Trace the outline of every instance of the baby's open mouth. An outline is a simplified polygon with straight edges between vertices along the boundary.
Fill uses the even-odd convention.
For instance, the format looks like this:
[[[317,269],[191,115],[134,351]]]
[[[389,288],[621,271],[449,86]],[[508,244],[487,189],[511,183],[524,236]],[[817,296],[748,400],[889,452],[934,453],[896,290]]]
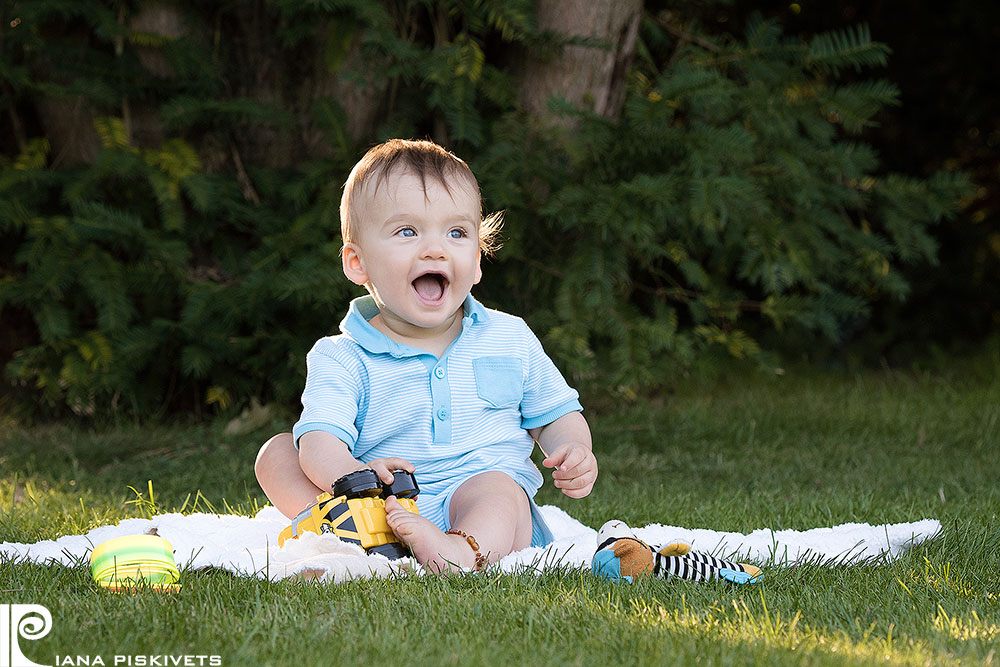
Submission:
[[[437,273],[426,273],[419,276],[412,281],[412,285],[419,297],[423,300],[429,302],[435,302],[440,301],[443,297],[448,284],[448,280],[444,275]]]

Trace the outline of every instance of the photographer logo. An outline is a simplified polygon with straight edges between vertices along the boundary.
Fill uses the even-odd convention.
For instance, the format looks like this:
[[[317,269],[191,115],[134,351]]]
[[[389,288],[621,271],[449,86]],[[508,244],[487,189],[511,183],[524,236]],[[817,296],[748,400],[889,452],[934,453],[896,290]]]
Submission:
[[[34,604],[0,604],[0,667],[46,667],[25,657],[21,650],[19,642],[21,638],[33,640],[39,639],[47,635],[52,625],[52,616],[45,606]]]

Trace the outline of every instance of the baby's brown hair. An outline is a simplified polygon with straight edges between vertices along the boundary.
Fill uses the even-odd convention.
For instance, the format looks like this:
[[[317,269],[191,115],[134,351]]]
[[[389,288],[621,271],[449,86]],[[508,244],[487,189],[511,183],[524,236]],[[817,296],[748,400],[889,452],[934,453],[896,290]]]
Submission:
[[[369,196],[375,196],[380,186],[385,184],[391,174],[398,170],[416,175],[426,189],[427,177],[436,180],[451,195],[451,188],[448,179],[457,179],[472,189],[481,202],[481,193],[477,180],[469,167],[464,161],[434,142],[425,140],[392,139],[370,149],[353,168],[344,186],[340,209],[342,239],[344,244],[356,242],[358,229],[362,223],[357,200],[367,187],[372,187]],[[493,213],[483,218],[480,210],[479,238],[481,252],[489,256],[499,248],[498,236],[502,223],[502,212]]]

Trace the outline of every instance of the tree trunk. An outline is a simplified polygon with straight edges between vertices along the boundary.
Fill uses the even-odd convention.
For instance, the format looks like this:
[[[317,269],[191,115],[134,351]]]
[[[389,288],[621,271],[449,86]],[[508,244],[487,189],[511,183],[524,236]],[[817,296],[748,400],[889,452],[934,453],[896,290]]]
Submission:
[[[632,60],[643,6],[641,0],[537,0],[538,23],[541,30],[550,30],[565,36],[600,40],[606,46],[567,46],[551,60],[543,61],[529,57],[524,61],[520,90],[522,107],[535,114],[545,114],[548,100],[553,97],[561,97],[576,105],[586,106],[604,117],[616,117],[621,111],[625,94],[625,73]]]
[[[341,16],[331,17],[315,26],[315,33],[292,49],[284,47],[273,27],[279,16],[274,9],[262,0],[239,5],[239,37],[243,67],[235,87],[237,94],[287,110],[294,117],[294,126],[287,128],[254,126],[240,136],[240,147],[245,162],[272,167],[290,167],[310,159],[330,157],[338,147],[332,145],[326,133],[318,126],[313,114],[317,102],[335,103],[343,112],[343,135],[348,142],[365,143],[373,132],[376,118],[389,83],[372,77],[362,84],[344,76],[344,72],[360,70],[363,57],[360,47],[360,32],[349,20]]]

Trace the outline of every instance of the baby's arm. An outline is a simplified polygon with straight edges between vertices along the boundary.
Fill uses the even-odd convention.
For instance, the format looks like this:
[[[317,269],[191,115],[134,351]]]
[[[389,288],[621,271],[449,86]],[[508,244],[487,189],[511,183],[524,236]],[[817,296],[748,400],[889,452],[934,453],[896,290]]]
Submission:
[[[323,431],[309,431],[299,438],[299,464],[306,476],[320,489],[330,489],[334,481],[344,475],[354,471],[369,468],[373,469],[386,484],[392,484],[394,470],[404,470],[411,473],[415,472],[414,466],[404,459],[395,457],[376,459],[363,463],[352,456],[348,447],[342,440],[331,434]]]
[[[589,426],[581,413],[573,411],[565,415],[545,426],[529,430],[529,434],[539,445],[547,457],[542,462],[544,466],[556,468],[553,474],[555,486],[562,489],[564,494],[573,498],[582,498],[590,494],[598,474],[598,465],[592,450],[592,440]]]

